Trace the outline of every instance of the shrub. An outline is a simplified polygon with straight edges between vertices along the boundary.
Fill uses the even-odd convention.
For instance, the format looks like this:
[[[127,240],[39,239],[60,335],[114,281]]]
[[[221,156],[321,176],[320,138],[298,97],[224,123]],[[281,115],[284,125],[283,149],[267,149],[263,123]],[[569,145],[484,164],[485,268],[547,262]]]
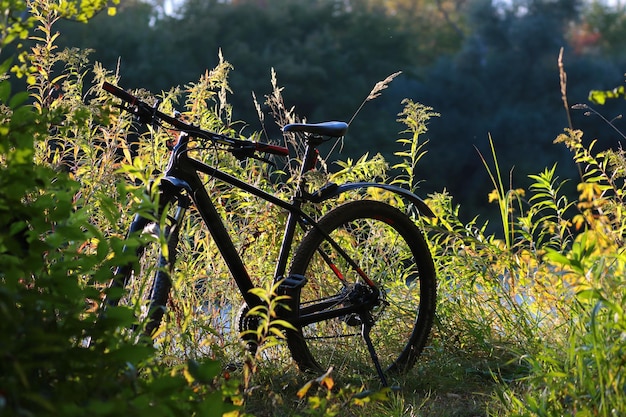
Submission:
[[[171,367],[161,367],[153,347],[132,342],[121,329],[128,328],[134,319],[128,307],[109,308],[103,316],[98,308],[102,289],[111,278],[114,267],[131,260],[122,247],[136,243],[118,236],[117,217],[111,213],[143,200],[133,187],[115,186],[116,176],[108,167],[114,156],[107,148],[107,139],[95,126],[108,112],[98,97],[86,105],[80,98],[85,74],[80,55],[55,51],[52,26],[64,10],[54,2],[42,0],[31,3],[36,29],[36,45],[30,53],[21,57],[31,64],[22,68],[32,91],[13,94],[6,75],[0,82],[0,105],[2,109],[0,128],[0,309],[0,414],[5,415],[181,415],[217,415],[237,409],[238,382],[221,379],[221,364],[211,359],[189,360]],[[65,64],[66,71],[55,77],[52,72],[60,64]],[[7,75],[9,65],[6,61],[0,72]],[[57,90],[63,94],[50,95]]]

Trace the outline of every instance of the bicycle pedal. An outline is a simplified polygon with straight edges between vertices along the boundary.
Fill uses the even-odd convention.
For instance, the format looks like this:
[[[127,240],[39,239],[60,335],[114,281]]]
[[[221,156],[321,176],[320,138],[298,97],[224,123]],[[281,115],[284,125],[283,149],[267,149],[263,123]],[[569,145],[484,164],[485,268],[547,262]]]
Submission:
[[[294,274],[295,275],[290,275],[282,280],[281,284],[279,285],[279,289],[284,290],[293,290],[301,288],[307,281],[306,277],[302,275]]]

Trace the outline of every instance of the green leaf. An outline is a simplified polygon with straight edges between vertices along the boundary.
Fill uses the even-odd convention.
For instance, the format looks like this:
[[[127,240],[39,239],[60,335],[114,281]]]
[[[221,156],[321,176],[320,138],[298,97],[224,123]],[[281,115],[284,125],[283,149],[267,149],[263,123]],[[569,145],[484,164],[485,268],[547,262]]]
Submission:
[[[5,81],[0,82],[0,102],[3,103],[7,103],[9,99],[11,91],[11,86],[10,82],[5,80]]]
[[[170,395],[180,389],[186,385],[184,379],[174,376],[169,375],[165,375],[157,378],[150,382],[150,390],[156,394]]]
[[[607,96],[605,91],[593,90],[589,93],[588,99],[592,102],[596,104],[603,105],[605,104]]]
[[[572,261],[564,255],[561,253],[554,250],[552,250],[548,249],[546,254],[545,257],[550,260],[558,264],[569,266],[572,266]]]
[[[601,294],[597,289],[586,289],[588,290],[583,290],[578,292],[576,295],[579,300],[590,301],[603,300],[604,296],[603,298]]]
[[[153,347],[140,344],[135,345],[124,345],[117,349],[110,351],[106,356],[111,360],[123,362],[128,362],[133,364],[141,362],[149,358],[153,355],[154,351]]]
[[[219,361],[213,360],[205,360],[204,362],[200,363],[194,360],[190,359],[187,364],[187,368],[191,376],[197,381],[204,384],[210,384],[213,380],[219,373],[221,369],[221,365]]]
[[[27,101],[29,97],[29,93],[26,91],[22,91],[17,93],[10,99],[9,103],[9,107],[13,109],[15,109],[23,104]]]
[[[0,65],[0,74],[3,74],[9,72],[10,69],[13,61],[13,59],[12,57],[7,59],[1,64]]]
[[[608,99],[616,99],[622,97],[626,98],[625,92],[625,88],[623,85],[612,90],[591,90],[589,93],[588,99],[595,104],[604,105]]]
[[[199,406],[199,415],[207,417],[222,417],[228,413],[232,412],[239,409],[237,406],[226,402],[220,392],[213,392],[205,397],[202,402]]]

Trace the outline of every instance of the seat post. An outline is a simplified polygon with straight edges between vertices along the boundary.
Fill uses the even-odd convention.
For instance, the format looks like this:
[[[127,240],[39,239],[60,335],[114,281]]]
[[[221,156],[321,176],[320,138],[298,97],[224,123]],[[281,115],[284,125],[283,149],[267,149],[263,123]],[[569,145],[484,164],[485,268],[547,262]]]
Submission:
[[[324,140],[320,135],[310,134],[306,138],[306,143],[304,155],[297,184],[297,188],[295,196],[295,200],[301,200],[306,193],[306,181],[305,174],[314,169],[319,157],[319,152],[317,148]]]
[[[323,142],[323,138],[319,136],[311,134],[306,138],[306,142],[305,153],[301,170],[301,177],[307,172],[315,168],[319,155],[317,148]]]

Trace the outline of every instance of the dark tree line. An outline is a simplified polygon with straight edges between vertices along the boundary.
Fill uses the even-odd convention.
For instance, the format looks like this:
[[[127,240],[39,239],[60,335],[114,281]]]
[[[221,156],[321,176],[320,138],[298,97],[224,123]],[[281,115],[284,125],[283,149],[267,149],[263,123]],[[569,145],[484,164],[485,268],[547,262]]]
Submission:
[[[379,151],[392,161],[400,126],[395,120],[405,96],[432,107],[442,116],[429,122],[429,155],[421,161],[424,193],[448,188],[471,217],[484,211],[490,184],[476,149],[489,155],[489,134],[493,138],[504,173],[513,168],[513,187],[524,187],[526,176],[562,160],[560,178],[577,176],[566,150],[551,142],[569,124],[561,97],[557,59],[563,47],[570,104],[584,102],[590,89],[612,88],[623,83],[626,70],[626,19],[622,10],[580,0],[517,0],[503,4],[486,0],[355,1],[293,0],[224,2],[200,0],[186,0],[173,15],[164,15],[161,7],[135,0],[128,0],[121,5],[115,17],[99,16],[87,26],[68,22],[60,29],[64,45],[95,49],[92,57],[110,69],[120,66],[121,84],[128,89],[142,87],[155,91],[194,81],[204,72],[217,64],[219,50],[234,67],[231,80],[234,118],[247,122],[252,130],[261,130],[252,101],[252,91],[261,99],[270,92],[270,68],[275,68],[288,105],[295,105],[297,113],[311,121],[348,120],[376,82],[399,70],[403,72],[378,99],[367,104],[352,125],[344,147],[345,156],[359,157],[364,151]],[[618,145],[615,133],[597,120],[573,112],[573,127],[584,129],[588,138],[600,137],[606,147]],[[613,118],[624,103],[615,103],[600,109]]]

